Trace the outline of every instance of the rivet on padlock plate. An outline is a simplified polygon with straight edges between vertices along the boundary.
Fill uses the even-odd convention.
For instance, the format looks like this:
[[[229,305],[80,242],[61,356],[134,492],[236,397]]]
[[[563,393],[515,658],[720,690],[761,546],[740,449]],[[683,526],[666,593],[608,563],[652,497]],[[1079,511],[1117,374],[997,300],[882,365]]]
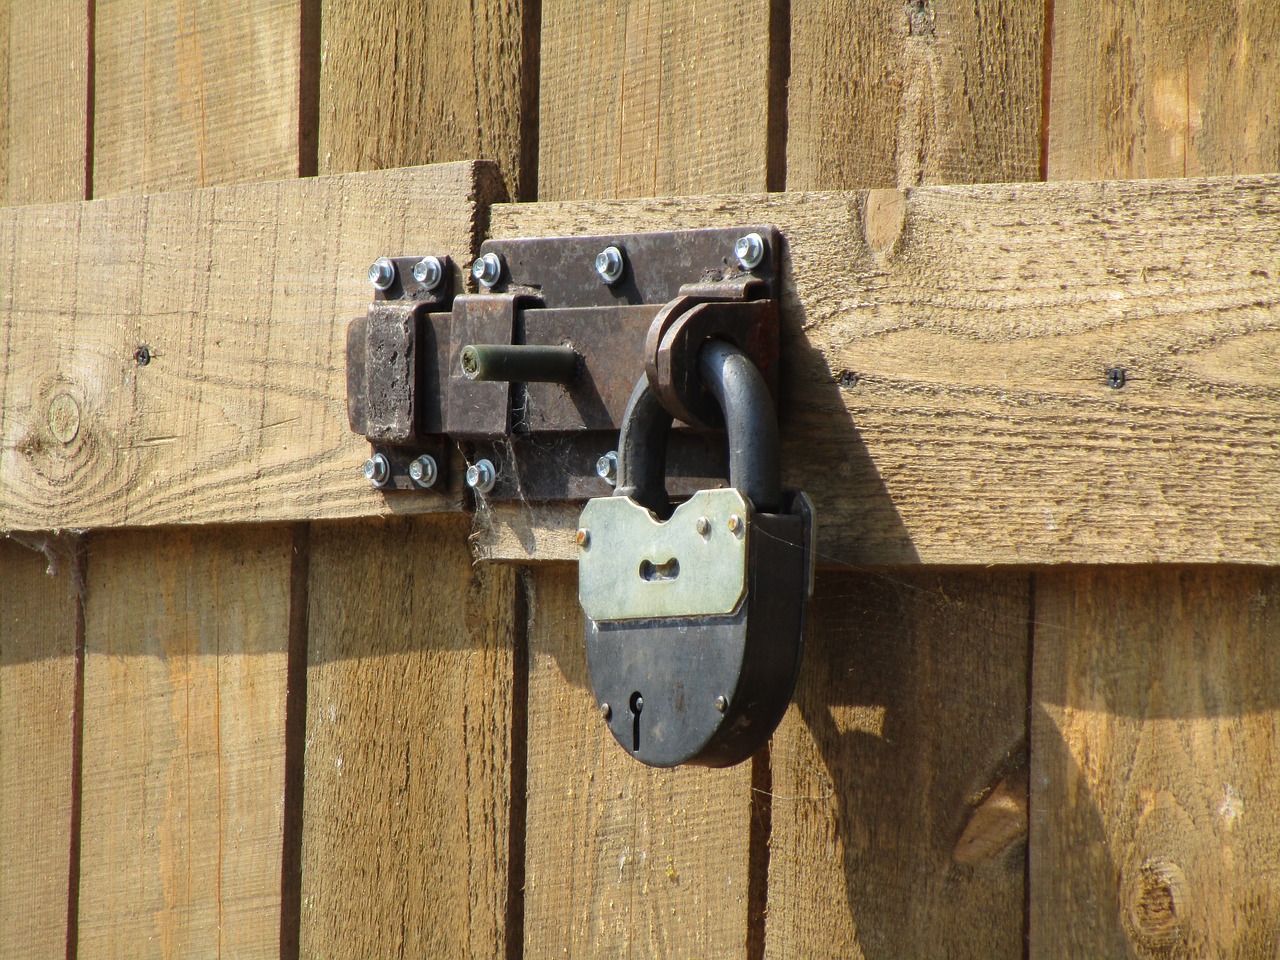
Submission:
[[[713,340],[699,354],[699,373],[722,407],[729,437],[731,488],[700,491],[667,514],[664,472],[666,436],[672,420],[642,377],[623,418],[616,495],[589,501],[580,519],[580,599],[587,618],[586,645],[592,685],[604,719],[618,743],[640,761],[657,767],[689,763],[721,767],[745,760],[768,740],[789,703],[800,665],[804,616],[812,580],[812,510],[806,496],[780,492],[777,425],[771,397],[758,370],[736,347]]]

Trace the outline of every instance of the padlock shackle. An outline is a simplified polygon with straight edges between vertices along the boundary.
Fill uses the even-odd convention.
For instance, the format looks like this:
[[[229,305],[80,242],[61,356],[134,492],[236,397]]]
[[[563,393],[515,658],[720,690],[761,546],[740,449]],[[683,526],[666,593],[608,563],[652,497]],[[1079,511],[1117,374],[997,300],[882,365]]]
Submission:
[[[724,341],[710,340],[698,351],[699,375],[722,409],[728,438],[731,483],[761,512],[776,512],[781,504],[780,449],[777,419],[771,395],[761,372],[739,347]],[[627,496],[665,520],[672,513],[665,481],[667,439],[674,418],[661,404],[646,374],[636,384],[624,415],[619,444],[616,495]]]

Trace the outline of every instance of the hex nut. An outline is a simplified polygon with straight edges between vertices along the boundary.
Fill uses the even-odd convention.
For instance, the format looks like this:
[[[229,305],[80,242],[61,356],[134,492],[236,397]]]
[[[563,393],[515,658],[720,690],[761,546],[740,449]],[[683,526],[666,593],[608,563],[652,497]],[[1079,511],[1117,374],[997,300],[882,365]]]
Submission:
[[[434,256],[426,256],[413,265],[413,275],[415,280],[421,284],[427,291],[433,291],[440,286],[444,278],[444,269],[441,260]]]
[[[598,459],[596,465],[596,471],[599,477],[612,485],[616,485],[618,462],[618,455],[616,451],[609,451]]]
[[[471,272],[478,284],[487,289],[496,285],[501,278],[503,268],[502,259],[496,254],[491,252],[483,255],[473,262]]]
[[[396,277],[396,266],[388,257],[380,257],[369,267],[368,277],[371,284],[378,289],[384,291],[388,289],[394,284]]]
[[[621,279],[625,271],[625,259],[622,251],[617,245],[610,245],[595,256],[594,267],[601,280],[606,284],[611,286]]]
[[[734,249],[735,257],[744,270],[754,270],[763,262],[766,251],[766,245],[762,236],[758,233],[752,232],[741,237],[735,242]]]
[[[390,462],[384,454],[376,453],[365,461],[363,468],[363,473],[366,479],[376,488],[384,488],[390,480],[391,474]]]
[[[496,485],[496,469],[491,461],[487,459],[481,459],[468,467],[466,473],[466,484],[478,494],[486,494],[492,491]]]
[[[408,472],[411,479],[418,487],[425,489],[432,487],[438,479],[438,465],[432,456],[424,454],[413,460],[409,465]]]

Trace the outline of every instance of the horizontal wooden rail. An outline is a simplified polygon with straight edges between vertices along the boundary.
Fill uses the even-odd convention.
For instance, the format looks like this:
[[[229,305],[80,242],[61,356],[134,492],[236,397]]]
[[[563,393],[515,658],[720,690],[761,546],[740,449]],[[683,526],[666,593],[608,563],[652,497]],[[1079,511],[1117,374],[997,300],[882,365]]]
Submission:
[[[773,222],[787,237],[782,409],[785,483],[807,490],[817,505],[822,559],[867,564],[1280,563],[1280,176],[1223,179],[941,187],[899,191],[496,205],[488,212],[492,237],[597,233]],[[0,529],[323,518],[460,506],[458,500],[375,495],[357,473],[367,447],[345,425],[342,327],[366,302],[363,267],[377,253],[441,251],[466,259],[484,219],[485,167],[461,164],[85,204],[0,210],[0,239],[10,278],[0,294],[0,435]],[[475,539],[482,556],[515,559],[572,559],[576,507],[509,503],[478,510]],[[145,345],[154,359],[140,367],[134,352]]]

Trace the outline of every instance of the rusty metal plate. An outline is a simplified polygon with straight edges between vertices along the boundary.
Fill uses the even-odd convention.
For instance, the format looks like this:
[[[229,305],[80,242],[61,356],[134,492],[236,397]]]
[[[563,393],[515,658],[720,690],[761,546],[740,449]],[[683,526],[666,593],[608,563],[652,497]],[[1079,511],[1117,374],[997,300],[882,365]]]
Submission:
[[[505,270],[493,292],[534,292],[547,308],[633,305],[646,304],[660,306],[678,296],[685,285],[751,279],[760,283],[760,296],[777,297],[783,240],[776,228],[768,225],[747,225],[738,227],[576,237],[526,238],[484,241],[481,253],[496,253],[503,258]],[[766,240],[764,260],[752,271],[744,271],[733,257],[736,239],[754,231]],[[613,285],[604,284],[594,267],[595,256],[608,246],[617,246],[624,252],[625,268],[622,278]]]

